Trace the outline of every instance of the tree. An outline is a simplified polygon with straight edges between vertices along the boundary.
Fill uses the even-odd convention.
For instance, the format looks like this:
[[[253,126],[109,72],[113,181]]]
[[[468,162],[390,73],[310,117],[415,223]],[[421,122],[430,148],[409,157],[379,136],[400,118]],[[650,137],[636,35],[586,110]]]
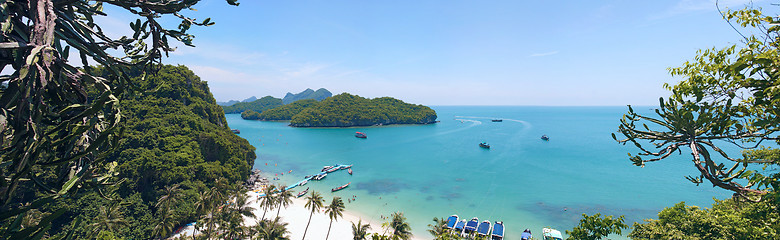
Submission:
[[[326,235],[326,240],[328,239],[330,231],[332,226],[332,222],[335,220],[337,221],[338,218],[343,216],[343,212],[345,207],[343,202],[340,197],[336,196],[332,199],[332,202],[326,207],[326,211],[325,211],[328,216],[330,220],[328,231]]]
[[[112,232],[116,232],[118,227],[126,226],[128,224],[122,216],[120,210],[121,204],[117,203],[114,203],[108,206],[99,206],[99,214],[96,221],[90,225],[93,229],[92,234],[96,235],[103,231]]]
[[[434,240],[442,240],[459,239],[452,232],[445,228],[447,222],[446,218],[442,218],[434,217],[432,221],[433,221],[433,223],[428,225],[429,229],[427,230],[433,237],[434,235]]]
[[[153,65],[160,62],[163,56],[173,50],[168,40],[172,38],[192,47],[193,36],[186,32],[192,25],[205,26],[214,24],[209,19],[198,21],[180,14],[181,10],[190,9],[199,1],[161,0],[146,1],[124,0],[103,1],[10,0],[0,3],[0,26],[0,69],[12,74],[0,76],[0,130],[2,137],[0,142],[0,207],[5,213],[0,218],[3,223],[34,209],[40,209],[55,200],[81,189],[93,189],[115,184],[115,164],[106,159],[107,153],[116,147],[120,138],[121,115],[119,96],[133,87],[130,80],[131,71],[153,72]],[[117,6],[140,18],[130,25],[133,35],[113,38],[106,35],[92,17],[105,14],[102,10],[105,5]],[[23,232],[15,232],[17,228],[7,224],[0,235],[39,239],[54,220],[66,212],[56,208],[50,211],[51,215]],[[89,65],[90,61],[106,67],[109,77],[98,76]],[[180,18],[181,22],[175,30],[165,27],[166,17]],[[26,199],[15,192],[22,188],[38,191]],[[67,60],[72,54],[77,54],[81,61],[76,63]],[[28,207],[9,210],[20,203],[31,203]],[[230,5],[239,5],[235,0],[226,0]]]
[[[370,229],[370,225],[368,224],[364,224],[363,225],[362,220],[361,218],[357,224],[353,222],[351,223],[352,225],[353,240],[366,240],[366,238],[368,234],[368,230]]]
[[[272,220],[262,220],[256,227],[257,232],[256,237],[261,240],[289,240],[287,228],[288,223],[280,222],[280,218],[277,217]]]
[[[389,225],[393,230],[392,236],[403,240],[407,240],[411,238],[412,234],[410,225],[406,221],[406,219],[402,212],[394,212],[391,216],[391,221]]]
[[[280,186],[280,191],[277,195],[276,197],[277,209],[277,213],[276,217],[280,216],[279,215],[280,210],[282,207],[287,208],[292,202],[293,193],[287,190],[286,191],[287,186]]]
[[[156,224],[153,229],[153,235],[159,239],[163,239],[167,237],[172,233],[175,226],[177,224],[171,215],[173,215],[172,211],[164,212],[161,211],[157,214],[160,215],[159,221]]]
[[[175,184],[171,186],[165,186],[163,195],[159,197],[157,202],[154,206],[158,209],[163,209],[163,212],[167,212],[171,210],[171,205],[179,202],[183,196],[182,190],[179,188],[179,184]]]
[[[697,171],[696,175],[685,177],[697,185],[706,181],[717,187],[734,192],[735,196],[753,201],[759,201],[768,196],[778,202],[776,191],[780,185],[778,167],[780,156],[780,150],[772,147],[767,142],[778,143],[777,133],[780,126],[780,107],[780,91],[778,77],[780,66],[780,27],[773,25],[778,22],[773,17],[763,15],[759,9],[748,9],[724,12],[723,17],[730,23],[734,21],[743,27],[749,27],[761,34],[746,36],[741,46],[735,45],[721,49],[700,50],[695,58],[679,67],[670,69],[671,75],[683,77],[682,81],[673,86],[665,85],[672,93],[666,100],[662,99],[654,117],[636,112],[629,106],[628,114],[624,115],[618,130],[625,138],[618,140],[614,133],[613,138],[624,144],[631,143],[639,149],[639,153],[631,157],[631,161],[638,166],[670,158],[673,153],[690,150],[693,164]],[[743,150],[740,157],[724,149],[724,145],[735,146]]]
[[[264,210],[261,220],[265,220],[265,215],[268,209],[274,207],[276,203],[276,200],[273,194],[274,194],[276,190],[276,186],[274,185],[270,185],[263,189],[263,193],[264,195],[260,197],[261,201],[261,206],[262,206]]]
[[[323,203],[324,201],[322,197],[318,192],[314,191],[313,190],[307,198],[306,197],[307,201],[305,207],[311,211],[309,219],[306,226],[302,240],[305,239],[305,238],[313,213],[317,211],[323,207]]]
[[[591,216],[584,214],[578,225],[571,230],[573,231],[565,231],[569,236],[568,240],[594,240],[601,239],[611,234],[621,234],[623,229],[628,227],[624,222],[624,215],[617,218],[611,216],[601,217],[600,213],[597,213]]]

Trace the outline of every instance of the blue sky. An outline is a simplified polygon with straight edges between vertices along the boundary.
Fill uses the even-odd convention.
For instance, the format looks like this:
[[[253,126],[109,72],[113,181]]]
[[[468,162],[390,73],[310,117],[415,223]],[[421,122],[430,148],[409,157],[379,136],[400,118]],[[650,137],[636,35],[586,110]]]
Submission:
[[[391,96],[408,102],[429,105],[548,105],[553,106],[656,105],[659,97],[668,95],[661,85],[678,81],[668,74],[667,68],[677,66],[693,58],[698,49],[720,47],[739,42],[739,35],[720,17],[713,1],[704,0],[652,1],[617,0],[609,1],[277,1],[243,0],[238,7],[230,6],[223,0],[204,0],[184,14],[202,19],[210,16],[216,25],[193,29],[196,48],[180,47],[164,63],[186,65],[208,83],[217,101],[268,95],[282,97],[287,92],[299,92],[307,88],[327,88],[335,94],[347,92],[366,97]],[[128,28],[127,22],[134,20],[131,16],[109,9],[105,25],[117,34]],[[720,1],[721,7],[741,8],[747,1]],[[171,28],[178,24],[171,20]]]

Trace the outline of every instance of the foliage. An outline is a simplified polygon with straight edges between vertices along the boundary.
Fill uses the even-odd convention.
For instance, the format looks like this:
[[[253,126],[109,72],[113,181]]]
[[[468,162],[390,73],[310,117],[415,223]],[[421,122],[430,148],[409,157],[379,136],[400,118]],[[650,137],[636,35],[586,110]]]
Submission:
[[[308,230],[309,225],[314,212],[315,212],[322,208],[324,204],[324,201],[322,197],[318,192],[314,191],[313,190],[307,198],[306,196],[306,201],[305,207],[310,210],[310,216],[305,229],[302,240],[303,239],[305,239],[306,234]]]
[[[337,221],[339,217],[343,217],[343,212],[345,207],[343,202],[340,197],[336,196],[332,199],[332,202],[326,207],[325,211],[328,216],[330,220],[328,231],[326,235],[326,240],[328,239],[330,231],[332,226],[332,222],[335,220]]]
[[[353,239],[354,240],[366,240],[366,238],[368,234],[368,230],[370,229],[370,225],[368,224],[364,224],[362,223],[362,219],[359,219],[358,223],[356,224],[353,222],[351,222],[352,227]]]
[[[412,237],[411,228],[402,212],[395,212],[391,214],[391,221],[389,222],[389,226],[393,231],[392,236],[403,240],[407,240]]]
[[[437,117],[435,111],[428,107],[420,105],[408,104],[396,99],[388,97],[369,99],[363,98],[359,96],[344,93],[326,99],[317,104],[304,109],[299,113],[293,116],[291,120],[291,126],[302,127],[332,127],[365,126],[393,124],[424,124],[433,123]]]
[[[611,234],[621,234],[623,229],[628,227],[624,222],[624,215],[617,218],[611,216],[601,217],[600,213],[597,213],[591,216],[583,214],[582,218],[577,226],[570,231],[566,230],[566,234],[570,235],[567,239],[572,240],[592,240],[601,239]]]
[[[447,222],[447,218],[443,218],[433,217],[433,223],[428,225],[429,229],[427,230],[434,238],[434,240],[456,240],[461,238],[454,233],[454,232],[449,229],[445,228]]]
[[[282,185],[278,188],[280,189],[279,193],[277,193],[275,197],[275,201],[277,205],[277,212],[276,216],[277,218],[282,207],[286,208],[290,205],[292,204],[293,193],[288,190],[286,190],[287,186]]]
[[[245,111],[250,110],[260,113],[266,110],[273,108],[278,107],[282,105],[282,100],[278,98],[275,98],[271,96],[267,96],[250,102],[242,102],[236,103],[230,106],[222,106],[224,113],[229,114],[234,114],[241,113]]]
[[[259,240],[289,240],[287,227],[288,223],[280,222],[280,218],[277,217],[272,220],[262,220],[256,227],[257,232],[256,237]]]
[[[297,94],[293,94],[288,92],[282,100],[283,104],[287,105],[288,104],[302,100],[310,99],[320,101],[332,96],[331,92],[324,88],[321,88],[315,91],[311,89],[307,88],[307,89]]]
[[[633,230],[628,236],[633,239],[689,239],[693,240],[706,239],[780,239],[780,210],[776,205],[765,201],[757,203],[739,201],[730,199],[721,201],[716,200],[711,209],[704,209],[694,206],[686,206],[683,201],[658,213],[658,220],[647,219],[644,223],[634,223]]]
[[[247,110],[243,112],[242,111],[241,116],[242,118],[248,120],[261,120],[262,117],[261,117],[260,113],[257,112],[253,110]],[[267,111],[274,110],[272,109],[271,109]],[[280,108],[279,106],[278,108]],[[274,109],[276,109],[275,107]]]
[[[316,105],[319,101],[312,99],[306,99],[297,101],[271,109],[265,111],[256,115],[256,117],[254,114],[245,116],[243,114],[247,112],[242,113],[242,118],[250,120],[291,120],[293,116],[301,112],[304,109]]]
[[[777,199],[776,191],[779,185],[780,173],[778,169],[780,150],[769,146],[778,142],[777,133],[780,122],[779,114],[780,92],[778,77],[780,62],[780,56],[777,48],[780,44],[779,26],[772,26],[775,22],[772,17],[763,15],[757,9],[724,12],[724,18],[729,21],[734,20],[743,27],[752,27],[763,34],[746,37],[742,46],[733,45],[722,49],[709,49],[700,51],[693,61],[686,62],[682,67],[669,69],[672,75],[681,76],[684,80],[673,86],[664,86],[673,92],[667,100],[661,99],[659,108],[655,111],[656,117],[647,116],[634,112],[630,105],[628,114],[624,115],[618,131],[626,138],[618,141],[624,144],[631,143],[639,149],[639,154],[632,156],[631,161],[638,166],[669,158],[676,152],[689,148],[694,166],[698,171],[696,175],[686,178],[697,184],[707,181],[715,186],[734,192],[736,196],[756,202],[767,197]],[[743,149],[741,157],[723,148],[729,145]]]

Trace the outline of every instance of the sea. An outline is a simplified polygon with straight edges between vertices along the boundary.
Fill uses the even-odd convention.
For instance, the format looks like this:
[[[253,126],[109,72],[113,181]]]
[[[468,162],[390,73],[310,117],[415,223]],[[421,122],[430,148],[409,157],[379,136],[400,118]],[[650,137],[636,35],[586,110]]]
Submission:
[[[321,181],[314,181],[292,190],[297,193],[307,187],[322,194],[327,204],[335,196],[343,197],[347,210],[369,218],[365,220],[377,226],[394,212],[402,212],[410,224],[414,235],[426,239],[433,238],[426,230],[434,217],[443,218],[456,214],[462,219],[477,218],[481,221],[503,221],[506,229],[506,240],[519,239],[523,230],[528,229],[539,239],[543,227],[565,231],[575,227],[583,214],[624,215],[627,225],[656,217],[659,211],[680,202],[709,208],[714,198],[721,199],[729,197],[730,193],[705,183],[698,186],[686,180],[684,176],[697,175],[688,150],[662,161],[649,163],[644,167],[634,166],[627,155],[639,151],[635,146],[618,144],[612,137],[628,107],[459,106],[435,106],[439,123],[424,125],[397,125],[344,128],[290,128],[287,122],[277,122],[242,120],[239,114],[226,114],[230,128],[241,130],[240,135],[258,149],[254,168],[264,172],[278,183],[289,185],[318,172],[326,165],[342,164],[353,165],[353,176],[344,171],[333,172]],[[633,107],[636,111],[652,114],[652,107]],[[331,194],[331,189],[351,182],[346,189]],[[354,136],[358,130],[369,136],[363,140]],[[486,150],[477,145],[483,141],[492,147]],[[542,135],[549,135],[549,141],[541,140]],[[625,236],[631,230],[623,230]]]

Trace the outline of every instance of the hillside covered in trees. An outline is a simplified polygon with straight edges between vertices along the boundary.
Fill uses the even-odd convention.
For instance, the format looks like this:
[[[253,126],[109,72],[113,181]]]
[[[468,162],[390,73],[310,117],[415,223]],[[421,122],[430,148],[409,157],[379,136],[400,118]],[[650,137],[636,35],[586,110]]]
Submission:
[[[259,113],[255,115],[248,115],[246,118],[242,113],[242,118],[250,120],[266,120],[270,121],[279,120],[290,120],[295,115],[307,108],[315,105],[319,103],[317,100],[311,99],[304,99],[306,100],[301,100],[275,108]]]
[[[271,97],[273,96],[268,96],[249,102],[242,102],[236,103],[230,106],[222,106],[224,113],[229,114],[236,114],[241,113],[245,111],[250,110],[257,112],[262,112],[269,109],[277,107],[282,105],[282,99]]]
[[[185,66],[164,66],[157,74],[147,76],[145,80],[135,77],[135,84],[144,92],[122,98],[122,105],[124,134],[117,149],[110,154],[109,160],[116,161],[117,175],[123,182],[115,187],[115,192],[83,192],[72,197],[59,199],[58,206],[68,206],[68,212],[55,222],[54,230],[58,232],[72,226],[66,225],[80,215],[86,223],[76,227],[75,233],[84,238],[93,238],[98,231],[94,226],[111,219],[105,219],[106,210],[123,221],[125,227],[114,229],[114,235],[127,239],[152,239],[160,233],[160,224],[172,227],[195,221],[200,214],[195,210],[199,193],[212,189],[223,192],[229,191],[229,184],[244,181],[248,176],[255,157],[255,148],[246,141],[230,131],[222,111],[209,91],[208,85]],[[167,194],[172,186],[177,186],[177,199],[172,201],[168,211],[163,210],[157,201]],[[225,184],[215,189],[217,182]],[[100,195],[112,196],[106,198]]]
[[[346,93],[342,93],[305,108],[290,118],[291,121],[290,126],[299,127],[335,127],[366,126],[396,124],[425,124],[434,123],[437,117],[436,112],[427,106],[411,104],[406,103],[400,100],[389,97],[385,97],[369,99]]]
[[[315,100],[320,101],[332,96],[331,92],[324,88],[321,88],[315,91],[311,89],[307,88],[307,89],[297,94],[293,94],[288,92],[282,100],[283,104],[289,104],[300,100],[311,99]]]

